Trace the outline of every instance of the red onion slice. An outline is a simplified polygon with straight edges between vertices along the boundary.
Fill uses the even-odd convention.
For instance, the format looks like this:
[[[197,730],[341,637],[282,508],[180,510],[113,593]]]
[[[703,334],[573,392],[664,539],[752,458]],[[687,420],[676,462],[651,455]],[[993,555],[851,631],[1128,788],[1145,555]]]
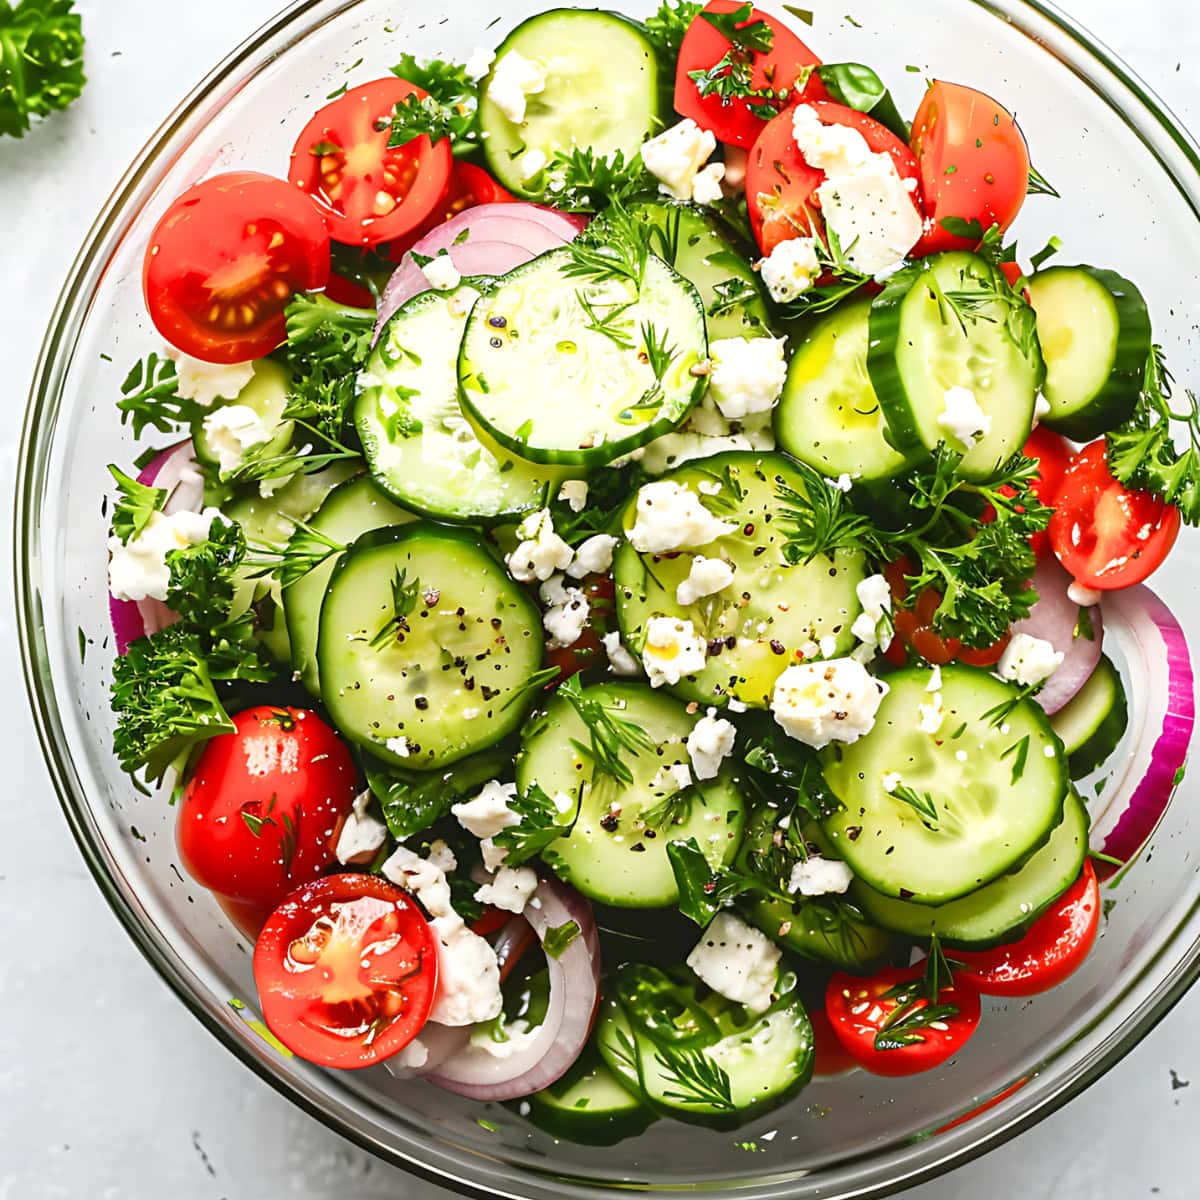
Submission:
[[[1100,659],[1103,639],[1103,620],[1098,606],[1087,609],[1092,637],[1076,633],[1080,628],[1080,608],[1066,593],[1072,579],[1054,559],[1040,561],[1032,582],[1039,598],[1027,618],[1014,624],[1013,633],[1024,633],[1050,642],[1065,658],[1035,698],[1047,715],[1059,711],[1079,690],[1091,675]]]
[[[192,442],[188,439],[165,450],[150,462],[137,476],[137,482],[166,489],[168,494],[163,511],[168,514],[181,511],[199,511],[203,507],[204,480],[195,458]],[[109,603],[111,620],[118,654],[124,654],[130,642],[160,631],[175,621],[175,614],[160,601],[150,598],[138,602],[117,599],[110,596]]]
[[[380,300],[376,336],[390,317],[405,301],[429,288],[428,281],[413,258],[413,252],[432,257],[445,249],[461,275],[502,275],[540,254],[570,242],[586,224],[586,219],[529,204],[503,203],[476,206],[443,223],[415,244],[392,274]]]
[[[524,1096],[545,1088],[560,1078],[578,1057],[589,1037],[599,999],[600,943],[589,904],[578,892],[555,880],[542,880],[523,914],[542,942],[550,930],[574,920],[581,932],[556,958],[546,955],[550,986],[547,1015],[528,1043],[503,1059],[469,1043],[425,1077],[437,1086],[478,1101],[504,1101]]]
[[[1090,841],[1093,849],[1126,862],[1135,857],[1153,834],[1168,807],[1186,758],[1195,718],[1194,680],[1189,651],[1182,628],[1164,603],[1148,588],[1141,585],[1118,591],[1106,592],[1102,604],[1109,618],[1109,632],[1121,645],[1127,666],[1129,726],[1127,758],[1096,801],[1089,804],[1093,818]]]

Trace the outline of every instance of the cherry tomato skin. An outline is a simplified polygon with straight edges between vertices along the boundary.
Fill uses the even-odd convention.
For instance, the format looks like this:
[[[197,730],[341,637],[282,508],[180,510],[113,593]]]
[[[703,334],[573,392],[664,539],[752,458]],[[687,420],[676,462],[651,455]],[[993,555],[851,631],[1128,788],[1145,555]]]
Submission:
[[[325,295],[337,303],[357,308],[371,309],[376,307],[376,298],[369,289],[337,273],[332,273],[325,289]]]
[[[332,862],[336,835],[357,791],[357,773],[349,750],[326,723],[310,711],[259,705],[234,716],[235,732],[208,741],[187,784],[178,815],[177,840],[183,866],[198,883],[247,909],[270,910],[298,886],[319,877]]]
[[[910,144],[919,162],[927,222],[926,234],[913,253],[919,256],[952,249],[975,249],[979,240],[950,233],[941,222],[949,218],[978,222],[984,233],[994,224],[1003,232],[1013,223],[1027,195],[1030,163],[1026,142],[1011,114],[989,96],[974,89],[937,80],[928,89],[914,119]]]
[[[252,963],[265,1024],[280,1041],[300,1057],[321,1066],[354,1069],[377,1065],[405,1047],[426,1023],[434,1002],[438,972],[437,945],[428,923],[406,892],[376,875],[342,874],[315,881],[292,893],[270,916],[258,938]]]
[[[924,1040],[891,1050],[875,1050],[874,1041],[883,1020],[896,1006],[894,1000],[882,998],[886,992],[898,985],[921,979],[925,964],[907,968],[887,968],[866,979],[840,972],[832,976],[826,989],[826,1011],[835,1034],[848,1054],[868,1072],[886,1076],[903,1076],[934,1069],[956,1054],[975,1032],[981,1016],[980,996],[975,988],[956,979],[952,986],[941,990],[937,1002],[956,1006],[959,1012],[938,1023],[946,1028],[920,1027]]]
[[[681,117],[693,119],[701,128],[712,131],[720,142],[749,149],[763,127],[763,119],[754,113],[746,99],[735,99],[726,103],[717,94],[701,98],[690,72],[708,70],[719,62],[731,48],[731,43],[708,21],[698,14],[688,27],[680,48],[674,94],[674,107]],[[739,28],[761,19],[774,31],[771,51],[754,54],[751,75],[752,86],[757,89],[769,88],[778,93],[785,90],[789,93],[779,104],[789,103],[793,98],[790,91],[804,68],[819,65],[821,60],[784,25],[770,15],[755,8]],[[739,0],[710,0],[703,12],[720,13],[735,11],[742,6]],[[829,93],[814,74],[805,89],[804,97],[809,99],[825,98]]]
[[[825,174],[806,163],[795,141],[792,129],[792,112],[789,108],[764,125],[749,154],[746,172],[746,192],[750,222],[759,247],[765,255],[781,242],[810,232],[812,214],[820,211],[813,194],[825,179]],[[918,165],[910,149],[883,125],[868,115],[831,101],[817,101],[811,105],[823,124],[845,126],[858,130],[874,153],[889,153],[902,179],[919,179]],[[914,204],[920,209],[919,200],[914,195]]]
[[[179,196],[152,232],[143,267],[143,290],[147,308],[157,330],[172,346],[198,359],[215,363],[245,362],[266,355],[286,340],[285,308],[296,291],[324,288],[330,270],[330,241],[325,222],[314,206],[283,181],[255,172],[236,172],[215,176],[196,185]]]
[[[425,134],[403,146],[389,147],[390,117],[396,105],[410,96],[426,97],[425,91],[402,79],[387,77],[351,90],[317,112],[302,131],[292,152],[288,178],[298,189],[310,195],[325,214],[334,239],[345,244],[371,246],[399,237],[420,225],[433,210],[451,176],[452,156],[449,139],[443,138],[433,145]]]
[[[1048,531],[1052,549],[1062,565],[1080,585],[1100,591],[1120,589],[1143,581],[1161,564],[1175,543],[1181,525],[1179,510],[1144,491],[1126,489],[1108,471],[1104,439],[1098,439],[1071,457],[1059,486]]]
[[[419,227],[389,243],[389,254],[392,260],[398,262],[408,250],[436,227],[467,210],[481,205],[514,202],[516,198],[505,189],[482,167],[455,158],[452,172],[445,189],[434,208]]]
[[[952,951],[949,956],[955,960],[954,977],[972,983],[982,994],[1002,996],[1032,996],[1056,987],[1077,970],[1089,953],[1097,936],[1101,906],[1095,871],[1089,858],[1085,863],[1080,877],[1032,926],[1020,940],[986,951]]]
[[[809,1010],[809,1017],[813,1032],[814,1052],[814,1065],[813,1074],[817,1077],[828,1077],[843,1074],[858,1067],[858,1063],[844,1048],[834,1030],[825,1009],[814,1009]]]

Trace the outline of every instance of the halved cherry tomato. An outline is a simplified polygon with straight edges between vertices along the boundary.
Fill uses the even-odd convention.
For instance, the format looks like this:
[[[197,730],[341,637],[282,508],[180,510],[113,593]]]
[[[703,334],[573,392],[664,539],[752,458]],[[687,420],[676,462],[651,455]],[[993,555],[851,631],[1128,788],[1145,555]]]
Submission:
[[[391,259],[398,262],[407,251],[433,229],[468,209],[486,204],[515,202],[515,197],[505,189],[484,169],[471,163],[456,159],[444,192],[430,213],[420,226],[390,244],[389,251]]]
[[[793,136],[792,112],[789,108],[764,125],[749,155],[746,172],[746,194],[751,225],[760,248],[767,255],[779,243],[811,231],[811,218],[820,212],[814,193],[825,179],[824,172],[810,167],[805,161]],[[902,179],[916,179],[920,176],[917,162],[909,148],[883,125],[868,115],[830,101],[819,101],[811,105],[823,124],[850,127],[860,132],[873,152],[890,154]],[[914,205],[921,207],[915,196]]]
[[[355,281],[337,273],[332,273],[325,289],[325,295],[337,303],[357,308],[369,309],[376,307],[376,298],[370,290]]]
[[[330,239],[323,218],[310,202],[282,180],[252,172],[236,172],[215,176],[188,189],[173,203],[152,233],[143,266],[144,298],[155,327],[170,344],[196,358],[215,363],[243,362],[266,355],[286,339],[285,309],[295,291],[322,288],[329,275]]]
[[[875,1039],[899,1005],[893,993],[904,985],[921,981],[924,971],[923,963],[909,968],[887,968],[866,979],[840,972],[833,974],[826,989],[826,1010],[834,1032],[848,1054],[868,1072],[888,1076],[902,1076],[933,1069],[957,1053],[975,1032],[981,1016],[980,995],[974,987],[955,978],[951,986],[940,989],[936,1003],[956,1008],[932,1024],[920,1024],[911,1030],[921,1039],[887,1050],[875,1049]],[[916,999],[912,1008],[918,1012],[928,1007],[928,1000]]]
[[[546,647],[546,665],[559,667],[559,675],[547,685],[547,690],[557,687],[571,676],[604,661],[601,637],[608,629],[614,608],[614,585],[611,575],[593,575],[586,578],[582,587],[589,602],[588,620],[579,638],[572,645],[565,647]]]
[[[693,119],[700,127],[712,131],[719,141],[746,148],[753,144],[763,126],[763,120],[744,98],[725,100],[716,95],[701,97],[690,73],[714,68],[733,48],[731,42],[699,13],[689,25],[680,47],[674,93],[674,108],[683,117]],[[780,99],[780,105],[792,102],[791,89],[805,68],[820,65],[820,59],[783,24],[770,15],[737,0],[710,0],[703,11],[707,13],[727,13],[746,8],[746,18],[737,22],[739,29],[756,21],[764,21],[773,32],[772,48],[766,52],[751,52],[751,86],[756,89],[771,89]],[[809,100],[828,96],[824,86],[814,74],[803,93]]]
[[[1068,464],[1055,499],[1055,511],[1049,526],[1050,543],[1059,561],[1080,585],[1100,591],[1120,589],[1143,581],[1160,565],[1173,546],[1180,529],[1179,511],[1146,491],[1125,489],[1108,471],[1104,439],[1099,439],[1076,453]]]
[[[813,1032],[814,1052],[814,1077],[828,1077],[845,1073],[857,1067],[858,1063],[844,1048],[840,1040],[835,1033],[829,1018],[824,1009],[813,1008],[808,1011]]]
[[[318,1065],[349,1069],[375,1066],[408,1045],[426,1023],[433,1005],[438,973],[437,946],[429,926],[414,902],[402,890],[377,876],[343,873],[312,883],[291,894],[271,915],[258,938],[252,965],[265,1021],[271,1032],[293,1052]]]
[[[245,908],[271,909],[298,886],[317,878],[333,861],[333,846],[342,819],[351,806],[357,789],[357,772],[347,747],[326,723],[309,710],[259,705],[234,716],[235,732],[213,738],[205,747],[186,786],[178,817],[177,840],[183,866],[198,883]]]
[[[1020,940],[985,951],[955,950],[947,953],[954,962],[955,978],[971,983],[983,994],[1003,996],[1031,996],[1052,989],[1069,977],[1085,960],[1096,939],[1101,908],[1096,875],[1090,859],[1085,861],[1080,877],[1033,925]]]
[[[1024,455],[1039,462],[1038,472],[1029,482],[1031,492],[1047,506],[1052,506],[1072,451],[1069,443],[1059,435],[1043,426],[1033,430],[1023,449]],[[1042,530],[1032,534],[1029,539],[1031,547],[1039,558],[1047,557],[1051,553],[1048,531]],[[995,510],[989,504],[979,519],[983,524],[995,519]],[[1004,496],[1016,496],[1015,488],[1004,484],[999,490]]]
[[[426,134],[398,148],[389,146],[392,114],[397,104],[413,95],[423,99],[428,93],[404,80],[389,76],[354,89],[318,111],[302,131],[291,154],[289,178],[299,189],[311,195],[326,215],[333,238],[349,245],[375,245],[406,234],[426,219],[445,189],[452,165],[451,146],[445,137],[433,145]]]
[[[1011,114],[988,95],[961,85],[936,80],[928,89],[912,123],[911,147],[920,165],[924,205],[928,218],[925,236],[913,252],[918,256],[951,249],[975,249],[979,240],[951,233],[941,222],[950,218],[977,222],[984,233],[994,224],[1006,231],[1017,215],[1027,195],[1030,164],[1026,143]]]

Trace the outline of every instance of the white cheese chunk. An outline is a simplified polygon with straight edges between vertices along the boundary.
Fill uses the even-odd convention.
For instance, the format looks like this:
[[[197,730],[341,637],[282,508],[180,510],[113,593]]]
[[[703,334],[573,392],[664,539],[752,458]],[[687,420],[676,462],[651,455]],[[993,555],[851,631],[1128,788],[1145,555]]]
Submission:
[[[614,630],[602,636],[602,642],[610,665],[615,674],[622,676],[639,676],[643,673],[639,662],[625,647],[622,643],[619,631]]]
[[[1052,675],[1062,663],[1064,656],[1063,652],[1055,650],[1051,642],[1019,631],[1012,638],[1000,658],[996,672],[1000,678],[1028,687],[1035,686],[1042,683]]]
[[[870,732],[887,685],[872,676],[861,663],[849,658],[795,664],[787,668],[776,680],[771,706],[776,721],[788,735],[819,750],[834,741],[851,743]]]
[[[149,599],[165,601],[170,580],[170,571],[167,561],[167,554],[207,541],[213,520],[226,520],[217,508],[209,507],[198,513],[190,510],[181,510],[169,515],[162,512],[153,513],[141,533],[124,545],[116,534],[109,538],[108,546],[110,554],[108,573],[110,595],[119,600],[138,601]]]
[[[777,402],[787,377],[787,366],[784,356],[785,338],[737,338],[716,339],[708,344],[711,362],[710,393],[721,413],[727,420],[736,420],[754,414],[769,412]]]
[[[691,199],[698,204],[715,204],[723,198],[722,182],[726,174],[726,165],[722,162],[716,162],[706,166],[698,172],[692,182]]]
[[[755,1013],[764,1012],[774,1000],[781,954],[780,949],[763,934],[729,913],[720,913],[710,924],[686,960],[692,971],[715,992]]]
[[[506,560],[509,571],[513,578],[520,582],[544,581],[557,571],[564,571],[570,566],[574,557],[573,549],[555,532],[552,516],[547,507],[524,518],[516,531],[520,542]]]
[[[611,568],[614,550],[619,540],[614,536],[605,534],[597,534],[587,539],[576,548],[573,561],[567,568],[567,574],[573,578],[581,579],[590,574],[606,574]]]
[[[478,81],[488,74],[495,57],[494,51],[490,49],[476,46],[472,51],[464,65],[464,72],[467,78],[473,81]]]
[[[700,599],[721,591],[732,583],[735,575],[733,567],[721,558],[708,558],[698,555],[693,558],[688,576],[677,585],[676,591],[677,603],[685,608],[694,604]]]
[[[1081,607],[1090,607],[1099,604],[1103,596],[1102,592],[1085,586],[1073,580],[1068,587],[1067,593],[1070,600]]]
[[[543,625],[550,638],[552,647],[568,647],[578,641],[588,620],[590,608],[587,596],[581,588],[564,587],[562,575],[555,575],[540,586],[539,593],[544,604],[548,605],[543,617]]]
[[[509,807],[509,801],[517,795],[516,783],[501,783],[494,780],[487,782],[473,799],[452,805],[451,812],[465,830],[478,838],[490,838],[520,822],[520,816]]]
[[[703,546],[736,531],[736,526],[714,517],[689,488],[673,480],[664,480],[643,485],[638,494],[635,525],[628,533],[628,538],[635,548],[643,553],[659,554],[687,548]]]
[[[361,793],[356,799],[341,829],[335,849],[335,856],[340,863],[347,864],[369,859],[384,845],[388,832],[386,824],[368,811],[372,796],[369,790]]]
[[[557,495],[559,501],[567,503],[571,511],[578,513],[582,511],[586,504],[589,490],[589,486],[587,480],[566,480],[561,485]]]
[[[793,868],[789,879],[788,890],[793,893],[809,897],[831,894],[845,894],[853,879],[853,874],[846,863],[811,854],[806,860],[797,863]]]
[[[475,892],[474,897],[477,901],[516,914],[522,913],[539,882],[536,872],[530,868],[522,866],[516,868],[502,867],[490,882],[483,885]]]
[[[646,168],[659,182],[659,191],[682,201],[693,200],[693,188],[698,174],[716,148],[715,134],[700,128],[694,120],[686,118],[643,144],[641,148],[642,161]]]
[[[419,267],[431,289],[442,291],[451,291],[461,283],[462,277],[452,261],[448,251],[443,250]]]
[[[533,148],[520,157],[518,161],[518,168],[522,180],[527,181],[535,176],[544,169],[549,161],[545,152],[538,148]]]
[[[776,245],[768,255],[756,264],[762,279],[771,296],[777,303],[786,304],[811,288],[819,277],[822,269],[816,250],[816,240],[810,237],[800,236],[783,241]]]
[[[486,91],[487,98],[512,124],[519,125],[525,122],[528,97],[543,92],[546,83],[547,68],[544,64],[527,58],[515,50],[509,50],[494,66]]]
[[[692,776],[689,767],[686,763],[673,763],[660,767],[650,782],[650,789],[657,796],[671,796],[692,786]]]
[[[718,717],[716,708],[709,708],[705,716],[698,721],[688,736],[686,745],[695,779],[704,780],[715,778],[719,772],[723,761],[733,752],[736,734],[735,726],[727,720]]]
[[[647,622],[645,642],[642,653],[642,663],[652,688],[677,684],[683,677],[700,672],[706,664],[707,646],[704,638],[698,635],[691,621],[665,617],[653,617]]]
[[[243,464],[249,451],[270,441],[276,431],[264,422],[258,413],[248,405],[230,404],[215,409],[204,417],[202,424],[205,437],[211,449],[215,453],[219,470],[222,476],[227,476]]]
[[[967,451],[972,449],[979,438],[991,432],[991,417],[984,413],[977,401],[974,392],[965,387],[955,386],[946,390],[943,395],[943,410],[937,417],[937,425]]]
[[[226,364],[209,363],[192,357],[168,345],[165,353],[176,365],[176,392],[181,398],[193,401],[204,406],[210,406],[219,399],[230,400],[236,399],[253,378],[255,371],[253,362]]]

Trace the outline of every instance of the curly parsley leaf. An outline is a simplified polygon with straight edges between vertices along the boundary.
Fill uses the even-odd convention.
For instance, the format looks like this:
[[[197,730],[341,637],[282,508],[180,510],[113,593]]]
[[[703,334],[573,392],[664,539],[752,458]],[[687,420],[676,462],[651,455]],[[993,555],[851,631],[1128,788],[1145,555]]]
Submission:
[[[393,116],[389,146],[402,146],[422,135],[428,135],[433,142],[448,137],[456,154],[470,150],[478,139],[476,124],[478,105],[478,84],[469,77],[463,64],[436,59],[420,62],[411,54],[405,52],[391,73],[429,93],[421,99],[413,94],[397,105]]]
[[[507,851],[504,862],[511,867],[519,866],[541,853],[555,841],[569,833],[574,824],[574,817],[569,824],[562,823],[562,816],[553,798],[534,782],[523,794],[518,794],[509,801],[509,808],[521,818],[519,823],[501,831],[494,838],[495,844]]]
[[[32,118],[44,118],[54,111],[64,109],[79,97],[86,81],[83,68],[84,40],[80,15],[74,11],[74,0],[0,0],[0,134],[20,138],[30,130]]]
[[[656,13],[646,18],[644,25],[647,36],[659,54],[666,58],[672,58],[677,55],[688,28],[704,6],[699,0],[663,0]]]
[[[745,100],[750,111],[765,120],[778,114],[786,97],[786,90],[777,90],[770,87],[756,88],[753,83],[754,54],[770,52],[774,44],[774,31],[770,24],[760,18],[753,18],[753,4],[746,3],[735,9],[722,12],[703,11],[698,15],[730,42],[730,48],[712,67],[688,71],[688,77],[695,83],[699,97],[718,96],[726,106],[736,99]]]
[[[621,149],[610,155],[598,155],[591,148],[575,146],[565,151],[557,151],[537,177],[541,181],[542,199],[560,209],[575,212],[599,212],[613,204],[622,205],[634,197],[650,189],[653,180],[643,163],[640,154],[636,152],[627,158]]]
[[[236,574],[246,554],[246,545],[242,529],[237,523],[214,517],[206,540],[168,553],[166,559],[170,574],[166,601],[168,606],[186,622],[200,628],[217,627],[227,618],[236,587]]]
[[[118,497],[114,505],[112,517],[112,530],[124,545],[141,535],[154,515],[162,510],[167,498],[167,490],[143,484],[127,475],[111,463],[108,468],[118,486]]]
[[[468,798],[489,780],[497,777],[510,760],[506,755],[489,753],[473,756],[457,763],[444,772],[407,771],[366,755],[362,758],[368,788],[380,802],[385,821],[393,838],[404,840],[424,831],[448,814],[453,805]]]
[[[178,379],[175,362],[152,352],[131,368],[121,386],[122,398],[116,403],[123,423],[130,422],[135,438],[140,438],[148,427],[162,433],[168,433],[202,418],[209,409],[195,401],[181,397],[178,393]]]

